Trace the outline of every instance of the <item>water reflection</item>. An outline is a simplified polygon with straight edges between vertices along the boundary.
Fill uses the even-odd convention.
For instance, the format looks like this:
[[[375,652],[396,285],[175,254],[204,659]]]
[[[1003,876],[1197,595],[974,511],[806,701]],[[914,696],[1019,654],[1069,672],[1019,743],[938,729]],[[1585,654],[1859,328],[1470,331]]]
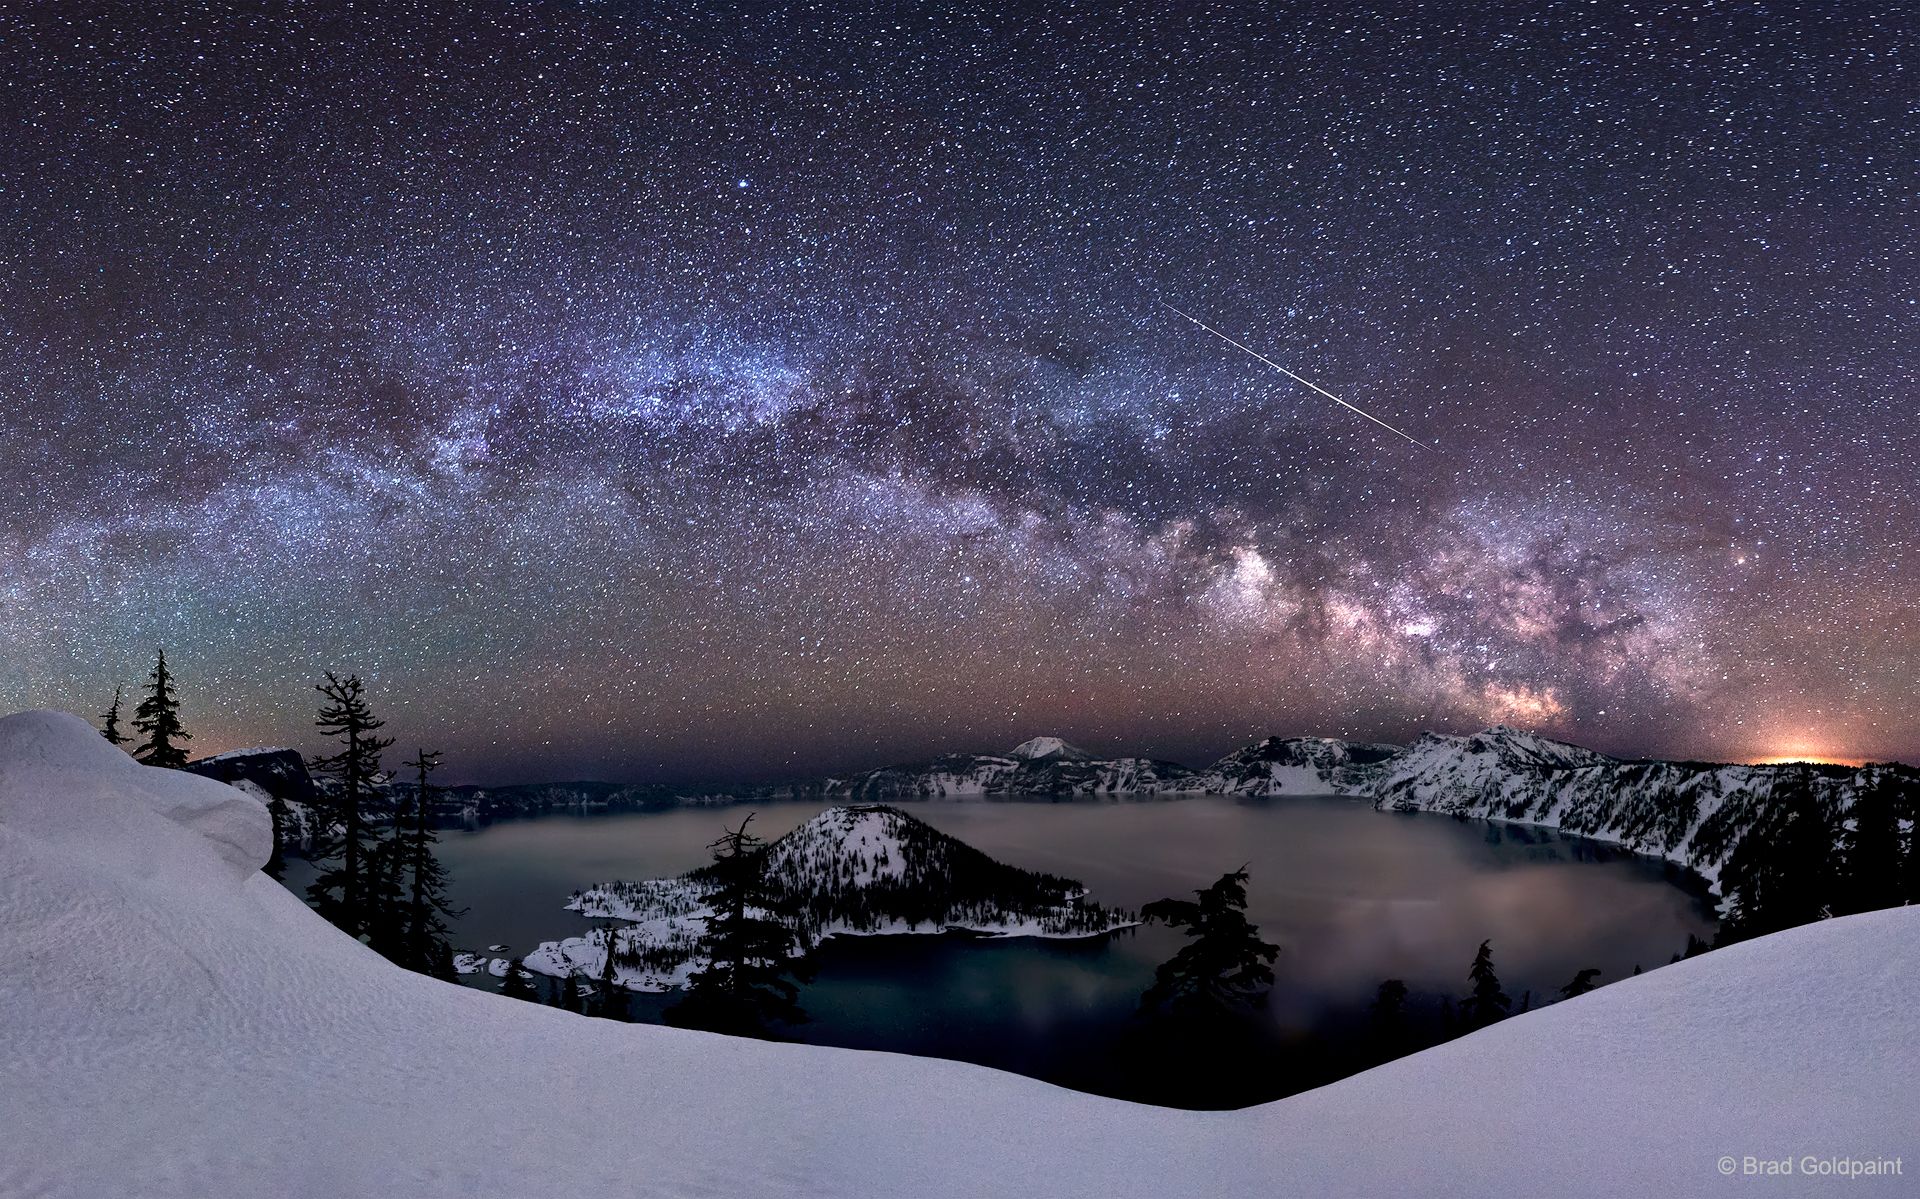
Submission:
[[[1507,992],[1545,1002],[1581,968],[1598,967],[1605,982],[1667,962],[1692,935],[1712,936],[1711,911],[1665,867],[1596,844],[1543,830],[1425,815],[1384,813],[1345,799],[1235,800],[1211,797],[1152,802],[935,802],[906,805],[914,814],[1004,862],[1081,879],[1101,902],[1135,908],[1161,896],[1185,894],[1246,863],[1250,869],[1249,916],[1282,950],[1271,1000],[1218,1067],[1238,1081],[1212,1085],[1207,1064],[1184,1057],[1173,1082],[1154,1066],[1131,1013],[1155,966],[1181,945],[1180,934],[1156,927],[1087,942],[958,942],[940,938],[845,939],[824,945],[802,1001],[814,1019],[796,1033],[806,1041],[961,1058],[1089,1089],[1159,1101],[1240,1103],[1276,1097],[1357,1068],[1353,1033],[1380,980],[1395,976],[1410,984],[1416,1010],[1436,1019],[1440,995],[1464,993],[1467,967],[1480,941],[1490,938]],[[665,812],[549,817],[443,834],[442,849],[464,917],[454,931],[462,949],[504,943],[517,952],[577,931],[585,922],[560,907],[573,889],[598,880],[663,876],[698,866],[728,809],[682,809]],[[775,837],[818,812],[820,803],[759,806],[755,825]],[[671,998],[641,996],[635,1014],[652,1020]]]

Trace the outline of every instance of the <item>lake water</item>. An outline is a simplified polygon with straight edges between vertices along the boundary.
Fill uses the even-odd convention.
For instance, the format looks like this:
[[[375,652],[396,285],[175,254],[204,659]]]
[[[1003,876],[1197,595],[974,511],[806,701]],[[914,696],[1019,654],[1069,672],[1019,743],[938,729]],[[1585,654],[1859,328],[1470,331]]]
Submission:
[[[900,804],[915,816],[1007,863],[1081,880],[1100,903],[1133,908],[1166,895],[1184,896],[1245,863],[1250,870],[1249,917],[1282,950],[1268,1004],[1222,1043],[1173,1045],[1146,1033],[1133,1011],[1156,966],[1184,943],[1181,933],[1157,926],[1081,942],[900,937],[831,939],[815,954],[819,971],[800,997],[812,1020],[792,1031],[802,1041],[965,1059],[1096,1092],[1191,1106],[1229,1106],[1279,1097],[1360,1069],[1380,1056],[1366,1038],[1365,1011],[1382,979],[1402,978],[1412,991],[1414,1019],[1429,1040],[1441,1036],[1441,997],[1466,992],[1468,967],[1480,942],[1489,939],[1500,978],[1517,1006],[1526,992],[1543,1004],[1581,968],[1599,967],[1603,983],[1669,962],[1692,934],[1712,938],[1712,910],[1673,868],[1585,840],[1521,826],[1376,811],[1364,802],[1335,798],[1238,799],[1198,797],[1134,802],[955,801]],[[515,954],[586,928],[589,922],[562,907],[572,891],[596,881],[675,875],[707,861],[707,844],[746,808],[707,808],[539,818],[441,834],[441,857],[452,874],[458,948],[477,951],[502,942]],[[771,840],[819,811],[821,803],[759,804],[753,829]],[[656,1020],[674,996],[639,995],[632,1002],[636,1019]],[[483,974],[469,985],[498,985]]]

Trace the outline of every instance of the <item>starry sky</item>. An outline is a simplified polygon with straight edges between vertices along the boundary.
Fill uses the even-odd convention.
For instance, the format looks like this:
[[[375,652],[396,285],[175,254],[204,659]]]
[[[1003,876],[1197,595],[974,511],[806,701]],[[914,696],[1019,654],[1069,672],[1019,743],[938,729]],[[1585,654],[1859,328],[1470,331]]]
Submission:
[[[311,685],[324,669],[361,672],[402,744],[441,745],[464,780],[779,778],[1060,734],[1092,748],[1202,761],[1269,732],[1397,738],[1509,721],[1631,756],[1920,758],[1920,378],[1920,92],[1913,11],[1882,4],[1261,4],[379,3],[13,4],[0,9],[0,704],[97,712],[166,645],[200,753],[260,742],[314,747]],[[1171,303],[1434,448],[1417,448],[1177,317]]]

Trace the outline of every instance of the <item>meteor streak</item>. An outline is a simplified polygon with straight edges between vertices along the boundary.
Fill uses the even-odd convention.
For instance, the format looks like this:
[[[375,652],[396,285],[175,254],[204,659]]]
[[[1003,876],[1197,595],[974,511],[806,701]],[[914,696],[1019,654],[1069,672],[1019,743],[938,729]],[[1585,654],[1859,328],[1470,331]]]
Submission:
[[[1164,307],[1204,330],[1257,359],[1280,373],[1429,452],[1438,452],[1434,447],[1377,418],[1301,376],[1191,315],[1164,301],[1157,301]]]

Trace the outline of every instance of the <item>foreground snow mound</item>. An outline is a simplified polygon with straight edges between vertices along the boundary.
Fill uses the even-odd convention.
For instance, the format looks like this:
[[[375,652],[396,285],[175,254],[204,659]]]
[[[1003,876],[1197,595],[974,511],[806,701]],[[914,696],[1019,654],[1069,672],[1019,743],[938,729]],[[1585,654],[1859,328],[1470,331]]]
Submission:
[[[29,714],[0,722],[0,1195],[56,1199],[578,1195],[1168,1197],[1275,1194],[1317,1196],[1908,1195],[1918,1155],[1920,1051],[1910,981],[1920,969],[1920,909],[1871,913],[1762,938],[1614,985],[1318,1091],[1239,1113],[1181,1113],[1096,1098],[954,1062],[752,1041],[588,1019],[406,974],[330,928],[275,882],[240,865],[266,856],[264,812],[220,783],[137,767],[72,717]],[[1890,1158],[1906,1155],[1899,1177],[1721,1177],[1719,1159]]]
[[[30,712],[0,720],[0,793],[19,798],[1,817],[13,833],[39,837],[80,851],[118,858],[139,846],[121,836],[137,824],[137,816],[122,810],[130,801],[200,834],[199,851],[211,850],[225,861],[227,874],[243,877],[258,870],[270,857],[273,845],[271,818],[261,803],[229,787],[186,773],[143,768],[77,717],[55,712]],[[110,827],[99,828],[92,817],[104,806]]]
[[[1076,881],[1017,869],[998,861],[896,808],[874,805],[831,807],[766,847],[768,887],[795,921],[803,948],[835,935],[928,934],[962,931],[981,935],[1074,938],[1102,935],[1138,923],[1133,915],[1080,901],[1085,889]],[[710,916],[710,874],[703,870],[676,878],[598,884],[574,896],[567,906],[588,916],[623,921],[625,925],[542,945],[524,960],[531,969],[561,978],[573,973],[602,978],[611,942],[615,981],[631,989],[657,992],[686,986],[692,974],[709,965],[700,945]]]

